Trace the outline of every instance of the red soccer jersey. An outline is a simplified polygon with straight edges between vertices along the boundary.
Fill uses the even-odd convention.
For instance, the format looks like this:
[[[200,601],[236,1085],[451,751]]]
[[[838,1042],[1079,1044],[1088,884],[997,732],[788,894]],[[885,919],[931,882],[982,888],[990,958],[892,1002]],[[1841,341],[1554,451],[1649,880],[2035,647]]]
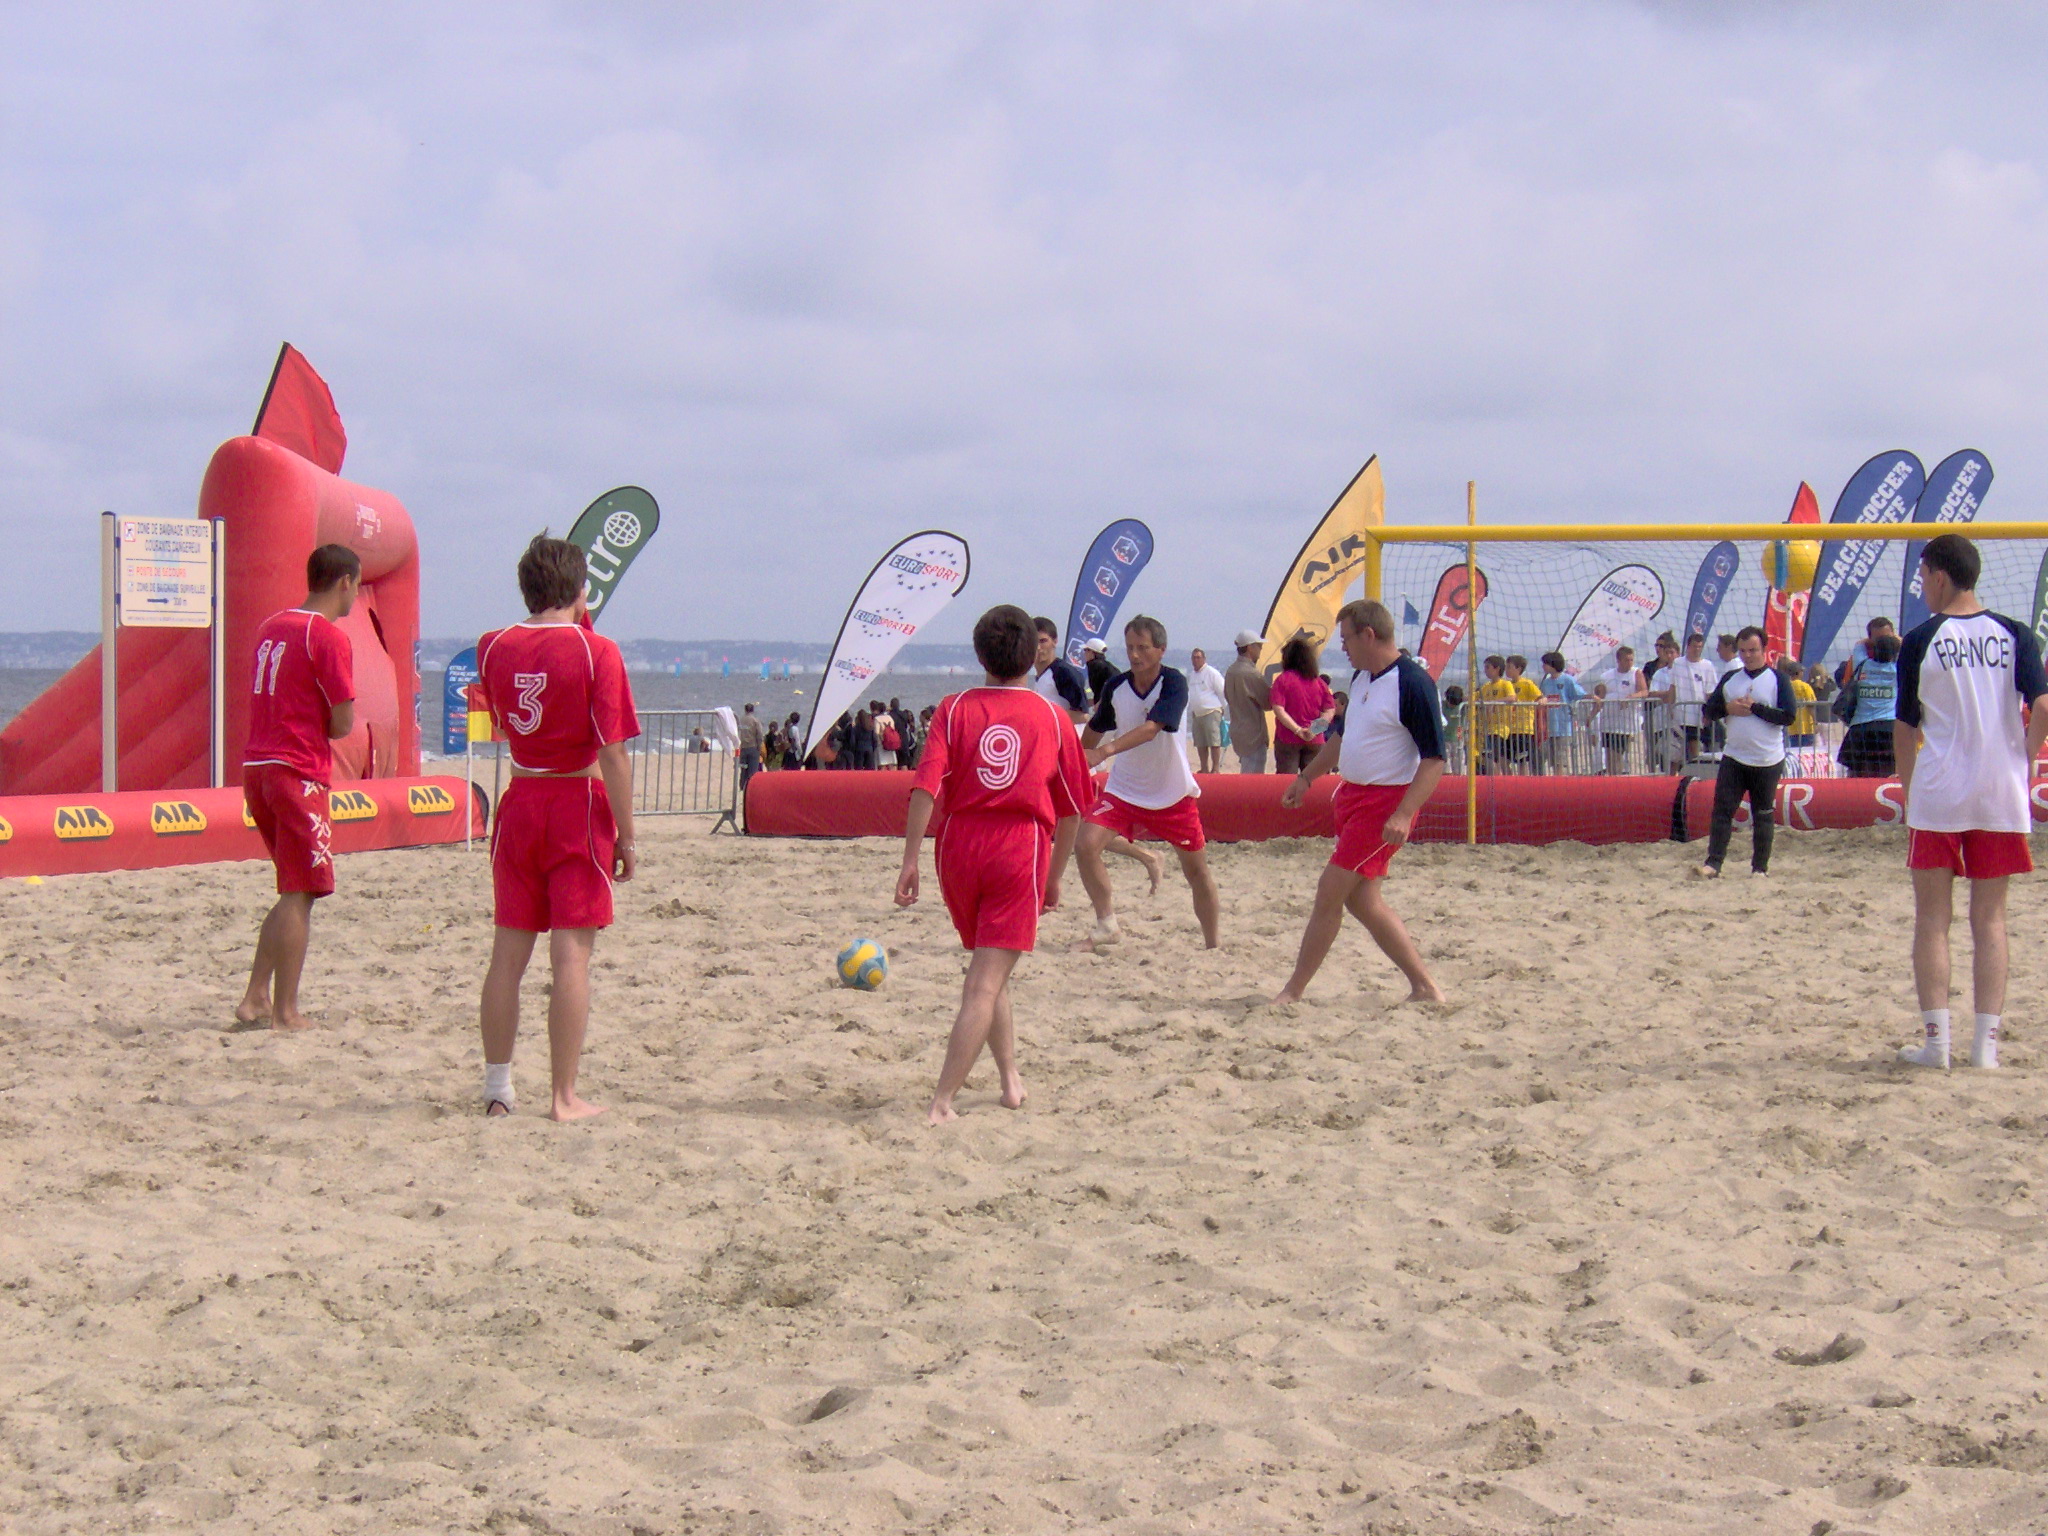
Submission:
[[[249,729],[244,755],[244,765],[281,764],[321,783],[329,782],[333,765],[328,729],[330,707],[354,700],[351,642],[332,621],[308,610],[294,609],[273,615],[258,628]]]
[[[577,774],[595,762],[600,746],[638,736],[639,726],[621,653],[613,641],[579,625],[523,623],[484,635],[477,645],[480,682],[495,725],[508,740],[514,765],[534,772]]]
[[[915,772],[914,784],[941,799],[948,815],[979,814],[1027,816],[1050,832],[1060,818],[1080,815],[1092,798],[1092,783],[1079,738],[1068,714],[1029,688],[981,687],[944,698],[936,711]]]

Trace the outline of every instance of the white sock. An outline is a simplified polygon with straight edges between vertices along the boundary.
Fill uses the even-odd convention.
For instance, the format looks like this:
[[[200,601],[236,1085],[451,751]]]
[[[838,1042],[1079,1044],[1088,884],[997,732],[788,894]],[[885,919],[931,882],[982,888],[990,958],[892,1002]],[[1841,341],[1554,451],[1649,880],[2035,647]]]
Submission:
[[[1981,1068],[1995,1068],[1998,1064],[1998,1038],[2001,1022],[2001,1015],[1978,1013],[1976,1017],[1974,1041],[1971,1054],[1971,1066]]]
[[[1923,1010],[1924,1044],[1916,1048],[1901,1048],[1899,1055],[1902,1061],[1912,1064],[1945,1068],[1949,1065],[1951,1016],[1949,1009]]]
[[[509,1061],[504,1063],[486,1063],[484,1070],[484,1098],[487,1105],[494,1101],[504,1103],[509,1110],[516,1107],[512,1078],[512,1065]]]

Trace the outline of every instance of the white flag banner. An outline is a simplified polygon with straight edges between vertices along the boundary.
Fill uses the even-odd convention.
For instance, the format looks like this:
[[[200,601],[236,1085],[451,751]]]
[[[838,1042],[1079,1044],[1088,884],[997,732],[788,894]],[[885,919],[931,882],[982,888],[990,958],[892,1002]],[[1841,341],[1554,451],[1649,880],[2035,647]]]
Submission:
[[[803,748],[807,757],[841,715],[863,699],[870,681],[885,671],[898,650],[926,626],[965,586],[969,571],[969,553],[965,540],[945,531],[924,531],[908,537],[891,549],[871,571],[849,608],[822,679]]]
[[[1664,603],[1663,581],[1653,569],[1640,565],[1625,565],[1608,572],[1590,591],[1557,645],[1569,671],[1581,674],[1610,667],[1616,647],[1639,641],[1660,613]]]

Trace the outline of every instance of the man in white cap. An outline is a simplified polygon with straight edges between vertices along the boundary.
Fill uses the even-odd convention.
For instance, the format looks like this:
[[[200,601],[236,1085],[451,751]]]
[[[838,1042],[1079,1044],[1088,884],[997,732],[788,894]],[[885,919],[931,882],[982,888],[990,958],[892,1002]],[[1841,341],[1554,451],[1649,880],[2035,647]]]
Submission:
[[[1270,741],[1267,714],[1270,704],[1270,682],[1258,665],[1265,639],[1259,632],[1247,629],[1235,635],[1237,658],[1226,672],[1224,690],[1230,729],[1230,744],[1237,755],[1242,773],[1265,774]]]
[[[1107,658],[1107,641],[1099,637],[1088,639],[1083,648],[1086,658],[1086,673],[1091,701],[1100,704],[1103,688],[1118,675],[1118,670]]]

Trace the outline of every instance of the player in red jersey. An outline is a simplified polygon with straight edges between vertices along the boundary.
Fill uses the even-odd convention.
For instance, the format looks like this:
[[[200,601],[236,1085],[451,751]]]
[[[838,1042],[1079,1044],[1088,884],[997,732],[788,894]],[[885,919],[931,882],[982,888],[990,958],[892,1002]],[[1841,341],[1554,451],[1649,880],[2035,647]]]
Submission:
[[[589,964],[597,931],[613,922],[612,882],[634,876],[631,766],[625,743],[640,731],[619,647],[587,626],[585,555],[570,542],[541,535],[531,542],[518,564],[518,581],[530,614],[528,621],[483,636],[478,645],[479,682],[496,726],[509,743],[513,778],[499,804],[491,839],[496,932],[480,1007],[487,1115],[510,1114],[516,1106],[510,1068],[519,1022],[519,986],[540,932],[550,932],[551,989],[548,1020],[552,1081],[551,1117],[559,1122],[603,1113],[574,1092],[589,1012]]]
[[[332,767],[330,741],[350,734],[354,721],[351,643],[335,622],[351,612],[360,584],[360,560],[348,547],[332,544],[314,549],[307,562],[308,594],[303,606],[271,616],[257,630],[250,722],[243,767],[245,802],[275,866],[278,898],[262,924],[247,988],[234,1016],[245,1025],[268,1019],[274,1030],[293,1030],[311,1027],[298,1008],[298,989],[309,943],[312,902],[335,891],[328,801]]]
[[[1021,954],[1034,948],[1039,914],[1057,907],[1060,882],[1093,789],[1084,755],[1068,715],[1030,687],[1037,638],[1031,617],[1021,608],[1003,604],[982,615],[973,632],[974,648],[986,671],[986,685],[947,698],[936,708],[916,769],[896,902],[905,907],[920,899],[919,849],[939,798],[948,814],[937,837],[936,863],[941,893],[963,944],[972,954],[928,1123],[936,1125],[958,1118],[952,1104],[986,1043],[997,1065],[1003,1106],[1017,1109],[1027,1097],[1015,1061],[1015,1034],[1008,980]]]

